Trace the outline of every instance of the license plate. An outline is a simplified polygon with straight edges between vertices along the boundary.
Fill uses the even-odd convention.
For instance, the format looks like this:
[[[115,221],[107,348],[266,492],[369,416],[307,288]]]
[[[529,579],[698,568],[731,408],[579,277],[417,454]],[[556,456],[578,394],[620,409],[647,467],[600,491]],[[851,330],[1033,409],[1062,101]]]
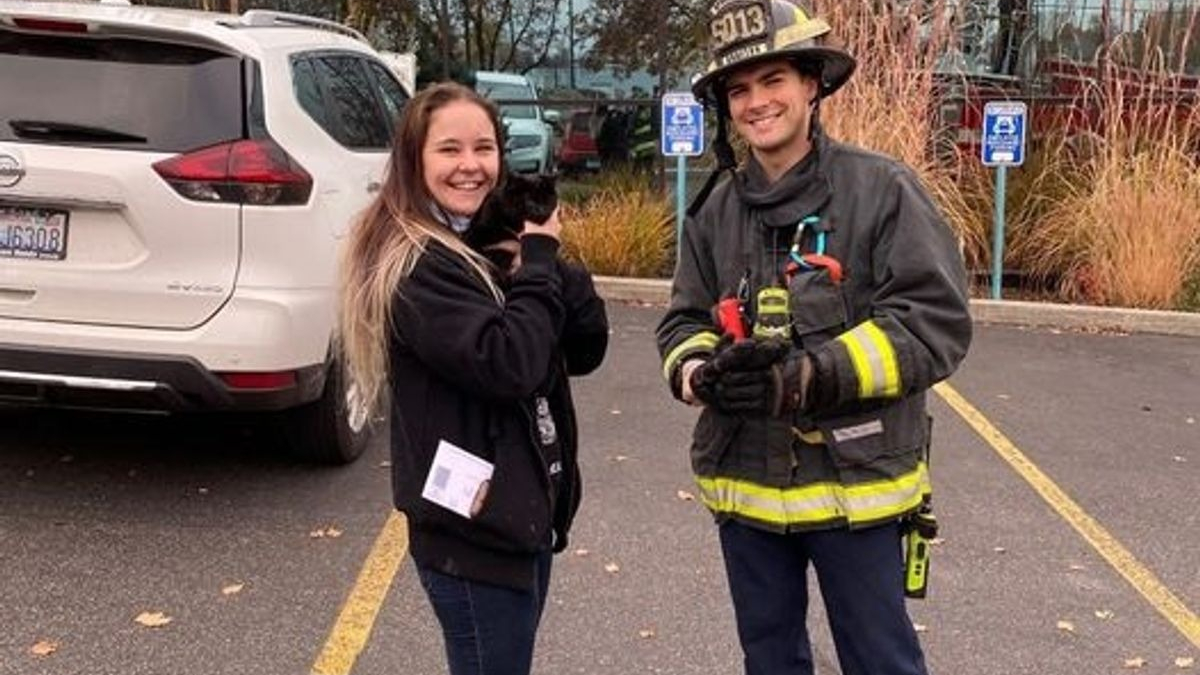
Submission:
[[[63,260],[66,256],[69,212],[52,209],[17,207],[0,205],[0,257],[6,257],[48,260]]]

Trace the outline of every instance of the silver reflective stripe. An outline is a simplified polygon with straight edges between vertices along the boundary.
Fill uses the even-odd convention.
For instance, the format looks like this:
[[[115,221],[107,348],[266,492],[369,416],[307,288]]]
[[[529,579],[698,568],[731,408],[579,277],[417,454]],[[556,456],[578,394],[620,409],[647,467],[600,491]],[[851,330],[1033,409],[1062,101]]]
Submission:
[[[872,389],[868,394],[875,396],[882,394],[886,390],[887,380],[886,371],[883,356],[879,351],[865,323],[860,325],[852,330],[847,337],[854,340],[862,351],[867,360],[866,364],[869,368],[871,373]]]
[[[118,391],[151,391],[158,387],[159,383],[151,381],[88,377],[0,370],[0,380],[15,381],[36,384],[57,385],[78,388],[100,389]]]
[[[866,423],[850,427],[846,427],[832,430],[832,434],[837,442],[845,442],[851,440],[863,438],[883,433],[883,425],[881,420],[876,419]]]
[[[873,521],[901,514],[915,507],[929,490],[929,477],[923,462],[911,471],[897,478],[848,486],[832,483],[825,483],[781,489],[762,486],[749,481],[726,478],[696,477],[705,506],[719,513],[732,513],[768,523],[786,525],[817,523],[842,518],[852,523]]]

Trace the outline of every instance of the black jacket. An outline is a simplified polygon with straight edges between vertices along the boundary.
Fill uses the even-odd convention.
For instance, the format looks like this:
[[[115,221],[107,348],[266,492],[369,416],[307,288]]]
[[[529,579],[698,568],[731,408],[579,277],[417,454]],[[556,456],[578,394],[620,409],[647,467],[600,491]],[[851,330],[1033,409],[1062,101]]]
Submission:
[[[577,458],[576,425],[567,374],[584,374],[598,367],[606,350],[608,329],[604,307],[586,271],[556,260],[557,243],[548,237],[530,236],[522,240],[522,266],[506,286],[504,305],[497,302],[474,272],[444,246],[432,241],[409,277],[399,287],[393,308],[394,326],[390,342],[392,413],[391,443],[394,503],[409,518],[411,554],[418,563],[452,575],[522,589],[532,589],[534,578],[533,553],[562,549],[581,494]],[[437,446],[443,439],[494,464],[494,474],[480,514],[469,520],[420,497]]]
[[[718,185],[696,215],[685,223],[670,305],[656,332],[665,376],[679,396],[682,365],[691,358],[709,358],[719,341],[711,310],[718,300],[745,287],[751,320],[758,291],[772,285],[786,286],[793,348],[809,353],[815,366],[814,407],[807,415],[731,415],[705,407],[696,425],[690,456],[702,499],[719,518],[733,517],[759,528],[782,531],[866,526],[897,518],[917,508],[930,492],[925,456],[930,434],[925,391],[954,371],[967,352],[972,333],[966,274],[956,238],[914,173],[896,160],[840,143],[818,133],[813,151],[774,182],[753,158],[730,179]],[[817,266],[787,274],[792,243],[800,252],[821,252],[841,263],[842,279]]]

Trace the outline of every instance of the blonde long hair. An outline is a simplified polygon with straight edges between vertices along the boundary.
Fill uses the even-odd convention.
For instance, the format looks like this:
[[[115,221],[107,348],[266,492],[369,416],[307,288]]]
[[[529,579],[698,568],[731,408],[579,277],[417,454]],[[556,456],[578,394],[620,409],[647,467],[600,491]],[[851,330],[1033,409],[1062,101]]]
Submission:
[[[382,189],[353,225],[342,255],[339,318],[339,343],[347,375],[360,404],[373,412],[380,406],[388,377],[388,341],[392,326],[392,304],[399,286],[411,273],[432,238],[460,257],[469,269],[473,270],[498,302],[504,302],[486,267],[486,260],[468,248],[449,227],[434,220],[435,203],[425,184],[422,154],[433,113],[452,102],[465,100],[480,106],[491,118],[499,148],[504,148],[503,127],[496,106],[467,87],[453,83],[440,83],[426,88],[408,102],[396,128]],[[503,158],[498,176],[503,176]]]

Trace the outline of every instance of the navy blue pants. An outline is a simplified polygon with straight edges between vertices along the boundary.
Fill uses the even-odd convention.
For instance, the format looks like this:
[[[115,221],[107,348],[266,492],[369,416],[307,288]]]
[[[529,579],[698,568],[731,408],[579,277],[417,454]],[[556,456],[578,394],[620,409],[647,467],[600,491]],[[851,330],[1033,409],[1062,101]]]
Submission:
[[[442,627],[450,675],[529,675],[536,633],[547,595],[551,564],[551,554],[547,552],[537,557],[537,584],[532,592],[523,592],[452,576],[417,565],[421,582]]]
[[[813,662],[806,622],[808,601],[807,570],[810,561],[814,566],[843,675],[926,675],[923,655],[905,606],[899,525],[893,524],[853,531],[845,529],[778,535],[729,520],[720,526],[720,538],[743,652],[746,675],[813,675]]]

